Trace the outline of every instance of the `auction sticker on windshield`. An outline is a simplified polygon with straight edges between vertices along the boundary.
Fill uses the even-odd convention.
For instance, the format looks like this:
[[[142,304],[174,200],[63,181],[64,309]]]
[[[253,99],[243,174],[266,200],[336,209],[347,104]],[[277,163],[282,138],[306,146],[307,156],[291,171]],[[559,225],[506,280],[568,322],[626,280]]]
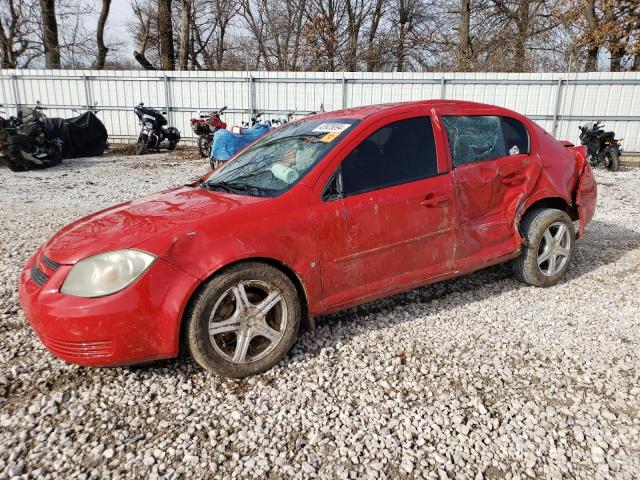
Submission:
[[[322,123],[313,129],[312,132],[325,133],[335,132],[339,133],[349,128],[352,124],[340,123]]]

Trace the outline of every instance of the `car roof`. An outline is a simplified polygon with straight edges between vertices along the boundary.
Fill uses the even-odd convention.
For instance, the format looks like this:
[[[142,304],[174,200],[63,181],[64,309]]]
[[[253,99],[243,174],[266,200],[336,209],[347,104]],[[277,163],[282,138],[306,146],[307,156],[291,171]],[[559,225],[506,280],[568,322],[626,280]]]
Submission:
[[[405,107],[416,106],[423,106],[428,108],[435,107],[449,107],[480,108],[484,109],[489,108],[494,108],[504,110],[502,107],[474,102],[457,100],[430,99],[432,100],[426,100],[388,103],[362,106],[320,113],[306,117],[310,119],[335,118],[342,118],[363,119],[377,113]]]

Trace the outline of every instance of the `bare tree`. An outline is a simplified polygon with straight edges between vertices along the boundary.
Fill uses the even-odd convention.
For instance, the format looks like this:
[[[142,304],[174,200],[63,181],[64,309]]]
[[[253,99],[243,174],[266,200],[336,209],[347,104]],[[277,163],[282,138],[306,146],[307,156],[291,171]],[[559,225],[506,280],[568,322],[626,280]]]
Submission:
[[[285,71],[297,69],[300,59],[303,31],[305,16],[306,0],[242,0],[240,13],[244,20],[250,32],[264,66],[268,70],[277,69]]]
[[[150,44],[153,40],[152,35],[152,29],[153,25],[157,25],[157,19],[154,18],[153,11],[148,4],[134,0],[131,5],[135,17],[135,21],[129,24],[129,28],[132,33],[138,40],[137,47],[133,54],[137,62],[146,70],[157,70],[156,66],[147,58],[147,52]]]
[[[39,5],[37,0],[0,0],[0,68],[11,68],[26,67],[42,53],[35,34],[39,26],[37,21]]]
[[[102,0],[102,7],[98,21],[96,33],[97,47],[97,57],[93,67],[94,69],[99,70],[104,69],[106,58],[109,50],[106,46],[104,40],[104,30],[109,14],[111,4],[111,0]]]

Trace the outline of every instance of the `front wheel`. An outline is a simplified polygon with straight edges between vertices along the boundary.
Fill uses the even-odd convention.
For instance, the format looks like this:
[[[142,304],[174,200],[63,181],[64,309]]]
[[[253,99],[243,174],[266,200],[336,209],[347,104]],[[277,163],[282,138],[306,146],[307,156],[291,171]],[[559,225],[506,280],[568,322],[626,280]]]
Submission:
[[[208,135],[203,135],[198,137],[198,149],[201,156],[202,157],[208,157],[210,153],[211,147],[211,140]]]
[[[136,144],[135,154],[138,155],[142,155],[145,151],[147,146],[148,140],[148,136],[144,134],[141,134],[138,139],[137,143]]]
[[[302,311],[297,291],[291,280],[279,269],[263,263],[251,262],[234,266],[211,279],[195,300],[186,321],[186,340],[190,353],[197,363],[209,371],[225,377],[240,378],[261,373],[271,368],[283,358],[292,346],[298,333]]]
[[[533,286],[548,287],[557,284],[564,276],[569,266],[575,250],[575,233],[573,223],[566,212],[556,209],[536,209],[526,214],[521,223],[520,232],[524,242],[522,253],[512,263],[515,276],[522,282]]]
[[[620,168],[619,153],[613,149],[609,149],[605,154],[606,157],[608,161],[608,169],[611,171],[615,172],[619,171]]]

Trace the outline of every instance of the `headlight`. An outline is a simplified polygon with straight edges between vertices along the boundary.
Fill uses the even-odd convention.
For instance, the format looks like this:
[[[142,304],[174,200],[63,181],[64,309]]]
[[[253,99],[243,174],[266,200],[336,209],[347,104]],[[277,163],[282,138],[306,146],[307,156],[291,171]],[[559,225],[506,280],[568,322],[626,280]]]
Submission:
[[[137,250],[116,250],[86,258],[75,264],[65,280],[60,291],[65,294],[81,297],[99,297],[115,293],[125,288],[141,275],[154,261],[156,257],[148,253]]]
[[[150,129],[154,128],[153,127],[153,124],[150,122],[145,122],[144,124],[145,128]]]

